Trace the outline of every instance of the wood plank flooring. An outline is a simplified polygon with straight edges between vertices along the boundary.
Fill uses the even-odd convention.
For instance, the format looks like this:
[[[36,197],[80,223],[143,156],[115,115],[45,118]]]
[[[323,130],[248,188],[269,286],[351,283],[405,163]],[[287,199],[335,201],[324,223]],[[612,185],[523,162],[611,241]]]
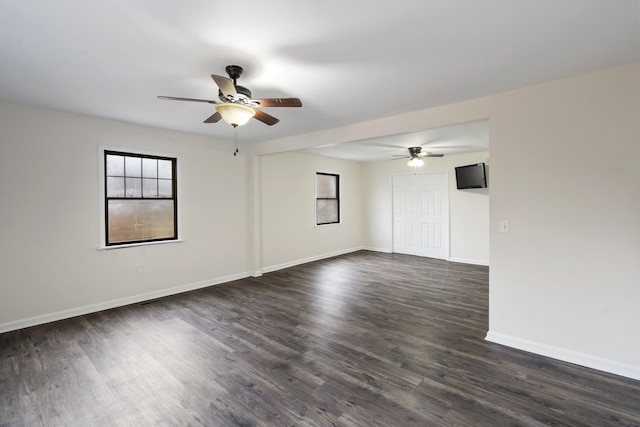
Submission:
[[[0,426],[479,426],[638,426],[640,422],[640,382],[484,342],[488,320],[488,268],[404,255],[358,252],[166,298],[2,334],[0,338]]]

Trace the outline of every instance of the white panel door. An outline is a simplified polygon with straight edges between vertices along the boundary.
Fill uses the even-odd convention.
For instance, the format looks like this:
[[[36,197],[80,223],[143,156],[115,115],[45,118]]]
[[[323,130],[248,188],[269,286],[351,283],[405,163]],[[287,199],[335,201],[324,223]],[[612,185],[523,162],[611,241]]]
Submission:
[[[393,177],[393,220],[394,252],[418,255],[419,249],[416,238],[418,234],[419,226],[419,216],[417,210],[417,181],[414,175],[398,175]]]
[[[448,197],[448,176],[446,171],[407,175],[394,175],[392,183],[393,191],[393,252],[443,259],[449,260]]]

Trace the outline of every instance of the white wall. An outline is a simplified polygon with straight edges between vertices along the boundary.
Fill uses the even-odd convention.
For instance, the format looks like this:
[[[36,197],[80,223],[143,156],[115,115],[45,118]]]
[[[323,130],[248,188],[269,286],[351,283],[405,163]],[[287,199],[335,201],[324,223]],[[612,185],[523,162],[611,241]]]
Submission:
[[[0,289],[0,331],[6,330],[193,287],[201,286],[245,275],[247,271],[245,184],[245,161],[232,157],[230,145],[205,138],[107,120],[2,102],[0,106]],[[185,242],[98,251],[99,235],[98,144],[173,153],[181,157],[181,199]],[[141,265],[141,274],[133,274],[133,264]]]
[[[390,237],[368,235],[392,208],[380,197],[361,199],[361,214],[345,217],[346,226],[318,230],[313,227],[313,201],[306,192],[313,184],[312,171],[330,168],[349,177],[363,173],[362,192],[375,195],[374,182],[388,181],[387,173],[378,173],[375,166],[361,166],[292,153],[260,157],[260,198],[246,196],[246,177],[259,181],[244,169],[251,161],[235,163],[229,153],[216,151],[207,139],[109,121],[2,103],[0,107],[0,232],[0,327],[11,321],[92,304],[246,273],[249,251],[263,255],[262,267],[283,265],[363,245],[390,248]],[[640,167],[640,62],[629,65],[436,108],[256,145],[251,151],[261,155],[292,149],[412,131],[481,119],[490,119],[491,150],[490,167],[490,340],[640,379],[640,343],[636,329],[640,322]],[[180,153],[184,160],[185,243],[97,252],[97,143]],[[249,221],[258,232],[261,251],[246,248],[254,238],[245,234]],[[511,220],[511,234],[499,234],[498,222],[505,219]],[[254,216],[247,222],[246,205],[253,200],[257,206]],[[133,262],[141,264],[144,274],[132,275]]]
[[[640,63],[629,65],[505,93],[494,97],[490,124],[491,142],[491,224],[490,339],[495,341],[640,379],[640,340],[637,335],[640,322],[640,154]],[[511,220],[511,234],[498,233],[498,221]]]
[[[366,138],[384,136],[481,119],[490,119],[490,251],[491,255],[489,340],[592,367],[640,379],[640,341],[637,336],[637,327],[640,323],[640,196],[640,170],[637,166],[640,153],[640,62],[575,77],[440,107],[262,144],[256,151],[265,153]],[[365,211],[370,219],[366,232],[372,235],[367,245],[378,248],[390,247],[391,236],[376,235],[377,225],[390,223],[390,204],[384,199],[386,190],[376,190],[377,185],[388,185],[387,176],[364,166],[365,192],[376,197],[367,197]],[[498,233],[499,221],[511,221],[511,234]]]
[[[424,166],[417,169],[416,173],[435,171],[448,171],[449,180],[450,260],[485,265],[489,265],[489,196],[491,184],[486,189],[456,190],[455,167],[475,163],[488,162],[489,152],[480,152],[436,158],[426,158]],[[392,203],[391,174],[415,173],[406,165],[406,161],[386,161],[364,163],[363,168],[363,181],[366,211],[367,247],[377,250],[391,252],[393,247],[392,222]],[[489,175],[490,166],[487,166],[487,175]]]
[[[262,270],[268,271],[308,260],[321,258],[331,254],[342,253],[362,248],[365,241],[364,233],[361,179],[361,163],[292,152],[288,153],[260,156],[260,182]],[[336,173],[340,175],[341,224],[333,225],[315,226],[315,172]]]

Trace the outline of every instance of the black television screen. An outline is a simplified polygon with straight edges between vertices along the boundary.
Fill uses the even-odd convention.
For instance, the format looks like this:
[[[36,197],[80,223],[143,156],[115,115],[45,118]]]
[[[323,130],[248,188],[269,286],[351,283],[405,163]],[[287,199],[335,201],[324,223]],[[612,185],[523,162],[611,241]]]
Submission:
[[[455,169],[456,175],[457,189],[484,188],[487,187],[485,169],[485,163],[479,163],[477,164],[456,167]]]

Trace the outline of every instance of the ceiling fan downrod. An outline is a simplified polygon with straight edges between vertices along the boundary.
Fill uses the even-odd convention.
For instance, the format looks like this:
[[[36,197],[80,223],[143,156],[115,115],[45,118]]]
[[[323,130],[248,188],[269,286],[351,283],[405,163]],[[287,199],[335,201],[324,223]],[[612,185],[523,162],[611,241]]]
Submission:
[[[233,81],[234,85],[238,84],[237,83],[237,79],[243,74],[243,69],[241,66],[235,65],[230,65],[225,67],[225,70],[229,76]]]

